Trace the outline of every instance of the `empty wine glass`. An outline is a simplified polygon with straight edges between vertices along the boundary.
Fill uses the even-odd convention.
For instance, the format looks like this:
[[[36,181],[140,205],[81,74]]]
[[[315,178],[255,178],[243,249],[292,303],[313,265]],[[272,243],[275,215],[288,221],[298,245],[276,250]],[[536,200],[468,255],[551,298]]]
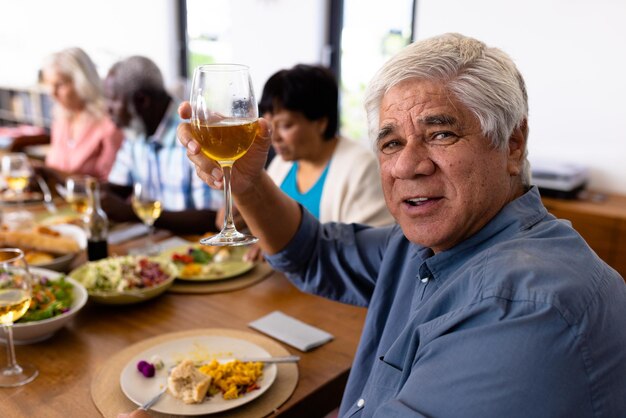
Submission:
[[[235,246],[252,244],[258,241],[256,237],[237,231],[232,217],[231,183],[232,168],[236,160],[245,155],[253,142],[258,130],[258,110],[248,67],[244,65],[228,64],[213,64],[198,66],[194,71],[191,89],[190,103],[192,108],[191,127],[194,139],[199,143],[204,154],[219,163],[223,173],[223,184],[225,203],[225,214],[223,228],[219,234],[201,240],[201,244],[220,246],[230,245]]]
[[[3,327],[6,335],[7,347],[7,366],[0,370],[0,387],[11,387],[20,386],[33,380],[38,374],[38,370],[30,364],[18,364],[16,361],[12,330],[12,324],[26,313],[30,305],[31,300],[32,278],[22,250],[15,248],[1,248],[0,253],[0,323]]]
[[[150,187],[149,183],[135,182],[133,186],[133,194],[131,200],[133,209],[135,213],[149,229],[148,242],[147,246],[136,251],[140,253],[151,255],[158,253],[158,247],[154,240],[154,223],[160,216],[162,212],[162,204],[159,190],[154,187]]]

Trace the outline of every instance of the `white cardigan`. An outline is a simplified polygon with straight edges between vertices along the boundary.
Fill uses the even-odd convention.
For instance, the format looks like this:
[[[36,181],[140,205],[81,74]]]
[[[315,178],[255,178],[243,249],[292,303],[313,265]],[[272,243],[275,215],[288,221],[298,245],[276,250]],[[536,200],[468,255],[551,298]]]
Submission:
[[[395,221],[387,209],[382,190],[378,164],[375,155],[369,150],[357,143],[348,139],[340,138],[332,156],[321,198],[320,207],[320,222],[360,223],[375,226],[391,225]],[[294,163],[283,160],[279,154],[271,162],[267,170],[270,176],[276,184],[280,186]]]

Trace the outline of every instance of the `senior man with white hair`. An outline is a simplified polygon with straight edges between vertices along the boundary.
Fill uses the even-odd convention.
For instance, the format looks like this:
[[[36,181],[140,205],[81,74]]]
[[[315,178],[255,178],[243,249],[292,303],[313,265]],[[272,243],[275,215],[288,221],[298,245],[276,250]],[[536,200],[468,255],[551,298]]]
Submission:
[[[262,169],[269,142],[267,131],[261,134],[248,154],[235,164],[232,189],[238,207],[274,267],[282,271],[300,288],[342,302],[369,307],[366,321],[339,413],[341,417],[624,417],[626,397],[626,285],[618,273],[600,260],[568,222],[556,219],[543,206],[537,188],[529,183],[526,147],[528,134],[526,89],[522,77],[508,55],[477,40],[457,34],[448,34],[412,43],[383,66],[370,83],[366,100],[371,134],[378,155],[386,204],[399,224],[382,229],[352,224],[321,224],[278,189]],[[216,164],[201,154],[187,124],[178,127],[178,138],[185,144],[200,176],[210,185],[222,185]],[[182,117],[190,116],[188,103],[179,108]]]

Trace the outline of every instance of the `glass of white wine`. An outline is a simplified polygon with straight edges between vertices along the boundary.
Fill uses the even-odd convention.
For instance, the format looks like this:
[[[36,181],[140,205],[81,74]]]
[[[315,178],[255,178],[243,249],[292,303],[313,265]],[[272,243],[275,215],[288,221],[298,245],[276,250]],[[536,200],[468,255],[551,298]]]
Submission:
[[[17,152],[4,154],[0,159],[0,171],[12,196],[12,200],[17,203],[16,210],[4,214],[4,219],[5,223],[21,228],[31,227],[34,219],[32,213],[24,209],[24,202],[27,200],[25,191],[31,180],[34,171],[26,154]]]
[[[74,212],[76,212],[82,216],[86,213],[89,205],[88,203],[87,186],[88,180],[93,177],[86,175],[71,175],[66,178],[65,183],[65,191],[64,198],[71,207]]]
[[[23,194],[30,181],[33,174],[33,170],[27,155],[23,153],[7,153],[2,156],[0,161],[1,171],[9,189],[14,192],[18,200]]]
[[[12,329],[12,324],[26,313],[31,303],[32,278],[22,250],[15,248],[0,248],[0,324],[4,327],[7,343],[7,365],[0,370],[0,387],[14,387],[23,385],[33,380],[38,374],[38,370],[30,364],[18,364],[16,361]]]
[[[225,214],[223,228],[218,234],[201,240],[201,244],[219,246],[236,246],[252,244],[258,241],[257,237],[237,231],[233,219],[231,193],[231,174],[234,163],[247,152],[253,142],[258,130],[258,110],[248,66],[233,64],[211,64],[197,67],[194,71],[190,99],[192,109],[191,128],[194,139],[199,143],[204,154],[218,163],[222,169],[225,206]]]
[[[131,198],[132,207],[135,213],[149,229],[148,244],[145,248],[137,249],[134,252],[150,255],[157,254],[159,249],[154,240],[154,223],[160,216],[162,212],[162,203],[159,190],[155,187],[150,187],[149,182],[135,182],[133,186],[133,194]]]

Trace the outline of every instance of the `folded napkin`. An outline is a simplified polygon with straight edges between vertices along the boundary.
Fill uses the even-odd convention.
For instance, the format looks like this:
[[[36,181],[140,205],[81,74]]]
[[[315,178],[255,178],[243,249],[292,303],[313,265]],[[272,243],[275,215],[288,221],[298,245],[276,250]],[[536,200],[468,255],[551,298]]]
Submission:
[[[148,234],[149,230],[148,226],[140,223],[126,223],[118,225],[109,233],[108,240],[108,244],[117,244]]]
[[[249,323],[250,327],[266,334],[304,352],[308,351],[314,348],[331,341],[334,337],[330,334],[318,328],[314,327],[279,311],[275,311],[267,315]]]

